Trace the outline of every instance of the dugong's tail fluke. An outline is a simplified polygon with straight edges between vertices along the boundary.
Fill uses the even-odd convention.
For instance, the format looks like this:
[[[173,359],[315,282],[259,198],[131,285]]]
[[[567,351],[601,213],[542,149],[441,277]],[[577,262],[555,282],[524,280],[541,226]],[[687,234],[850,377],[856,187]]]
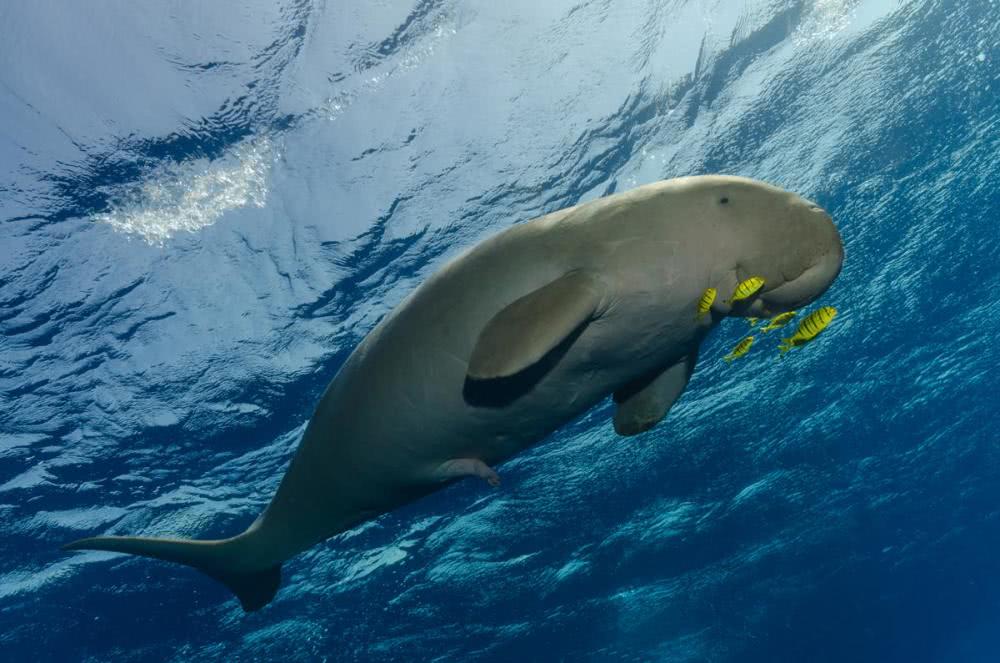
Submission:
[[[248,612],[260,609],[272,600],[280,584],[280,563],[269,567],[244,569],[244,564],[237,558],[240,536],[229,539],[204,541],[176,539],[121,536],[101,536],[77,540],[64,546],[62,550],[96,550],[125,553],[149,557],[182,564],[196,568],[225,585],[237,596],[244,610]]]

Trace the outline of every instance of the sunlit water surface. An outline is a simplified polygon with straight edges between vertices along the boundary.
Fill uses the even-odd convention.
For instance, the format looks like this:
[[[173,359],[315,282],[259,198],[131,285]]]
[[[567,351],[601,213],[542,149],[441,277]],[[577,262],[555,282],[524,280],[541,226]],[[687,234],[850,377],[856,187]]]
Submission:
[[[282,2],[235,3],[9,3],[0,9],[0,654],[6,660],[234,661],[251,660],[995,661],[1000,641],[1000,378],[1000,192],[1000,3],[993,0],[767,0]],[[118,555],[60,553],[60,543],[99,532],[221,537],[244,529],[271,496],[322,390],[357,342],[401,299],[448,258],[488,234],[543,213],[661,178],[722,171],[764,179],[819,201],[840,224],[848,255],[842,276],[821,301],[842,311],[821,340],[781,362],[768,342],[731,367],[718,360],[747,329],[731,320],[708,341],[690,387],[663,424],[637,438],[616,438],[606,403],[501,468],[502,489],[467,481],[317,547],[285,564],[285,584],[272,606],[246,616],[224,588],[188,569]]]

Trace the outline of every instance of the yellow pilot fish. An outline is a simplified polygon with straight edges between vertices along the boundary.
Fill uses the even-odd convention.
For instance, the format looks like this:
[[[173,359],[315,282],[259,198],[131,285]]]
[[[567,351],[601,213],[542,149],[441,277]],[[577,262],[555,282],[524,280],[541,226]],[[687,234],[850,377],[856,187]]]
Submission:
[[[746,319],[748,323],[751,327],[755,327],[760,320],[760,318],[754,317],[750,317]]]
[[[793,317],[797,315],[797,311],[790,311],[778,315],[768,321],[768,324],[762,327],[760,331],[766,333],[775,329],[781,328],[789,323]]]
[[[753,335],[740,340],[730,353],[722,358],[728,363],[733,361],[733,360],[743,356],[749,351],[754,341]]]
[[[807,316],[799,325],[793,336],[783,339],[779,349],[782,354],[794,347],[803,345],[811,341],[826,328],[836,315],[838,311],[832,307],[821,307]]]
[[[747,279],[741,282],[737,285],[729,302],[734,303],[738,301],[745,300],[756,294],[764,285],[766,281],[761,277],[755,276]]]
[[[709,287],[705,290],[698,303],[697,310],[696,320],[700,320],[705,314],[707,314],[715,300],[717,295],[717,289]]]

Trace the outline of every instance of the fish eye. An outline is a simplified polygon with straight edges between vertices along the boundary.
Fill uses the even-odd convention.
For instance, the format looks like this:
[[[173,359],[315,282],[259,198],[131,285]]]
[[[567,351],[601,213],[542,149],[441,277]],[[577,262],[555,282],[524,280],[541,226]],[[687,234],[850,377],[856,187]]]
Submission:
[[[729,198],[725,196],[719,199],[720,204],[728,204],[729,200]]]

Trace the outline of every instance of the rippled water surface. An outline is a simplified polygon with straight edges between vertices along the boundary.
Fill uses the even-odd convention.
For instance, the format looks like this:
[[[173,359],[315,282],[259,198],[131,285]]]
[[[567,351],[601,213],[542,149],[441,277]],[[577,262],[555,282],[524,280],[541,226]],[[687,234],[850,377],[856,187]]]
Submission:
[[[994,661],[1000,644],[1000,345],[1000,192],[1000,3],[993,0],[775,0],[262,2],[227,3],[8,3],[0,7],[0,655],[6,660],[255,660]],[[186,568],[102,553],[63,554],[58,545],[95,532],[221,537],[242,530],[268,502],[321,392],[356,343],[412,289],[457,251],[515,222],[662,177],[723,171],[767,180],[819,201],[837,220],[847,245],[844,272],[822,300],[842,313],[821,341],[779,363],[769,347],[729,367],[718,360],[747,328],[732,320],[709,339],[690,387],[664,423],[637,438],[616,438],[605,404],[500,468],[502,490],[467,481],[319,546],[285,564],[285,585],[268,608],[246,616],[223,587]]]

